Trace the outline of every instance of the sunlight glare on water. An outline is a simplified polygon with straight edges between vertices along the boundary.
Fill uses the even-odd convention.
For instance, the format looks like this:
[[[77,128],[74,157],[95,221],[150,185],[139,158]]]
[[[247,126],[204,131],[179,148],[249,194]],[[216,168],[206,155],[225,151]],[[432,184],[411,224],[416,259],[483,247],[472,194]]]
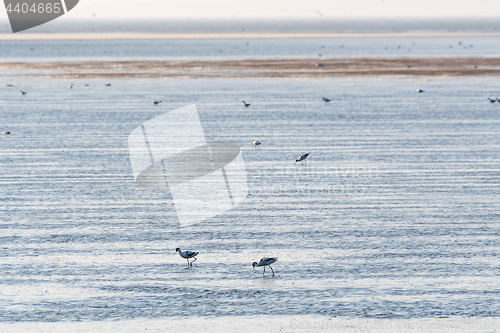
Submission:
[[[74,81],[73,89],[67,89],[69,80],[14,78],[16,85],[29,93],[22,97],[17,88],[0,88],[3,127],[12,133],[1,137],[0,166],[1,178],[0,315],[1,321],[85,321],[151,319],[172,316],[190,316],[319,315],[365,318],[407,319],[446,316],[493,316],[500,310],[498,300],[500,177],[500,105],[489,103],[485,97],[497,95],[499,86],[494,78],[420,80],[366,77],[321,79],[115,80],[89,79]],[[169,191],[139,189],[133,179],[126,138],[137,126],[163,113],[195,103],[207,141],[235,142],[242,148],[250,195],[228,213],[184,228],[179,225]],[[250,265],[264,256],[278,257],[273,278]],[[176,248],[200,251],[197,262],[188,270],[185,260],[174,254]],[[310,151],[307,163],[294,165],[296,157]],[[252,139],[263,142],[257,149],[252,146]],[[241,99],[253,104],[245,109]],[[156,107],[151,101],[162,99]],[[325,104],[322,97],[333,99]]]

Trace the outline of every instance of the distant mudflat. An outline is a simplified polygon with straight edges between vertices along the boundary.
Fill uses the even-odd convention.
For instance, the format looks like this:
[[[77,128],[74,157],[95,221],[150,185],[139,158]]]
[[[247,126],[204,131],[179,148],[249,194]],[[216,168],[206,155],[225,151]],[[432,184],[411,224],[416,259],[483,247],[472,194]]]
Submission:
[[[376,75],[442,76],[491,76],[500,74],[500,57],[343,57],[317,58],[291,58],[213,59],[191,60],[180,59],[168,60],[110,60],[58,61],[36,62],[30,61],[0,62],[1,76],[39,76],[61,78],[133,77],[140,78],[207,78],[224,77],[228,78],[249,77],[318,77]]]

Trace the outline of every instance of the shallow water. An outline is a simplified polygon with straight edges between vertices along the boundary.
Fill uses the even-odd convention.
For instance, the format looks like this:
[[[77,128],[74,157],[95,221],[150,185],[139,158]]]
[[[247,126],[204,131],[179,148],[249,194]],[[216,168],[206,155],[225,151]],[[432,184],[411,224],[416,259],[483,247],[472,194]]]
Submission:
[[[334,57],[367,56],[397,57],[416,56],[495,56],[500,55],[500,37],[390,37],[386,38],[323,38],[247,39],[189,40],[127,40],[77,41],[0,41],[0,61],[30,61],[83,60],[98,59],[102,60],[127,59],[162,59],[181,58],[185,59],[216,58],[224,58],[287,57]]]
[[[86,321],[151,319],[169,316],[288,315],[325,315],[339,317],[405,319],[446,316],[493,316],[499,314],[498,250],[500,194],[500,105],[487,102],[486,97],[497,95],[500,87],[496,79],[419,79],[401,78],[277,79],[157,80],[153,79],[97,80],[23,79],[9,78],[16,88],[0,87],[0,125],[12,134],[0,136],[0,184],[0,321]],[[235,210],[190,227],[180,227],[168,191],[141,190],[134,185],[126,139],[134,128],[158,115],[195,102],[208,141],[230,141],[242,146],[250,194]],[[265,256],[278,256],[274,277],[252,269],[251,263]],[[177,247],[201,252],[192,269],[174,252]],[[304,152],[312,152],[306,165],[294,165],[295,159]],[[252,139],[263,141],[260,149],[252,148]],[[332,103],[323,103],[322,96],[331,97]],[[245,109],[241,100],[253,104]],[[164,101],[156,107],[153,99]],[[18,89],[29,92],[22,97]]]
[[[468,17],[454,18],[446,17],[424,18],[356,18],[352,17],[346,18],[337,17],[333,18],[322,17],[314,18],[297,18],[293,19],[279,18],[244,18],[238,17],[230,19],[176,19],[172,18],[124,19],[114,19],[94,17],[90,19],[78,19],[70,15],[61,17],[40,26],[29,29],[28,33],[44,33],[77,32],[104,33],[108,32],[149,33],[236,33],[255,32],[259,33],[276,32],[280,33],[311,32],[353,32],[357,33],[374,32],[400,33],[405,32],[433,32],[456,33],[493,32],[500,31],[497,18],[493,17],[472,18]],[[11,33],[11,29],[6,16],[4,20],[0,19],[0,33]]]

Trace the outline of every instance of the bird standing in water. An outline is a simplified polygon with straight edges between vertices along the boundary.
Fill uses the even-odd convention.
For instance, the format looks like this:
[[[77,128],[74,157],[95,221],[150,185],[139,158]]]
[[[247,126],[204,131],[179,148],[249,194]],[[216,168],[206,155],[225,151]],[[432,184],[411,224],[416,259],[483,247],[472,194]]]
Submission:
[[[298,161],[299,162],[303,163],[304,159],[305,161],[309,155],[309,153],[301,155],[300,155],[298,159],[296,160],[295,165]]]
[[[264,257],[266,258],[262,258],[258,263],[254,261],[252,265],[255,270],[255,267],[264,267],[263,276],[265,272],[265,266],[269,266],[270,269],[271,268],[273,275],[271,276],[274,276],[274,272],[271,266],[270,265],[277,261],[278,260],[277,256],[276,258],[272,258]]]
[[[256,140],[253,140],[252,143],[256,149],[256,145],[257,146],[261,145],[261,142]]]
[[[178,252],[181,257],[186,259],[188,263],[188,267],[193,265],[191,264],[198,259],[196,258],[195,258],[199,253],[200,252],[186,251],[182,252],[180,248],[176,248],[176,253]],[[190,264],[189,259],[192,259],[193,257],[194,259]]]

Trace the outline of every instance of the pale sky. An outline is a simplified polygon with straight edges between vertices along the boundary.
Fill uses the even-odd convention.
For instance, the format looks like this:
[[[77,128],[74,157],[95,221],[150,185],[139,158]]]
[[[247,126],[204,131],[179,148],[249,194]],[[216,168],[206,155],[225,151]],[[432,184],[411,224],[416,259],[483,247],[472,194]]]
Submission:
[[[256,17],[265,18],[306,18],[363,17],[500,17],[500,0],[341,0],[225,0],[80,0],[79,4],[67,15],[76,18],[135,18],[139,19],[150,18],[252,18]],[[6,11],[0,11],[0,19],[7,19]]]

